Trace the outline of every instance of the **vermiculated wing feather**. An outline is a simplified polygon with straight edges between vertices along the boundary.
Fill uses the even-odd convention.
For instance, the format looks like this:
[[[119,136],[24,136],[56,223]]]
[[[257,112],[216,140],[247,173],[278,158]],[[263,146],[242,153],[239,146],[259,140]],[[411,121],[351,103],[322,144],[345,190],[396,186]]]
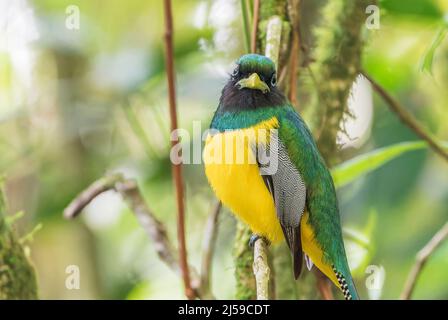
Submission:
[[[273,197],[278,218],[284,234],[287,244],[291,251],[293,257],[294,271],[294,275],[297,280],[302,268],[302,251],[300,229],[300,221],[306,205],[306,189],[305,184],[300,174],[291,161],[285,146],[278,138],[277,134],[272,134],[270,138],[270,142],[267,149],[263,146],[258,146],[257,151],[257,159],[259,160],[260,172],[267,187]]]

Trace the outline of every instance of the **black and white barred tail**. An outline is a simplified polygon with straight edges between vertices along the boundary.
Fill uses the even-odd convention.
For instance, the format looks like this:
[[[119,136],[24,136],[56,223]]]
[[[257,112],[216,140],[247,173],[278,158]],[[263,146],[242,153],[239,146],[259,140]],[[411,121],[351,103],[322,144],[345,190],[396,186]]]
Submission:
[[[342,273],[338,272],[336,268],[333,266],[332,265],[333,271],[334,271],[338,282],[341,288],[343,294],[346,300],[352,300],[352,296],[349,290],[348,285]]]

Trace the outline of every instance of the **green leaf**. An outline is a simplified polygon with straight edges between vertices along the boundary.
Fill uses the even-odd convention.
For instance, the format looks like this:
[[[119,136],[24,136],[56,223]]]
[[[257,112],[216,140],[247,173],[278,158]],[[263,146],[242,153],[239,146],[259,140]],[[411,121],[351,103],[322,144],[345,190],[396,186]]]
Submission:
[[[436,49],[437,49],[444,39],[448,31],[448,23],[445,23],[438,31],[431,44],[429,48],[428,48],[423,56],[420,66],[420,71],[426,71],[431,74],[432,74],[432,69],[433,61]]]
[[[393,159],[407,152],[426,148],[427,144],[422,141],[416,141],[414,142],[404,142],[372,151],[349,160],[339,165],[332,169],[332,174],[336,188],[339,188],[372,171]]]

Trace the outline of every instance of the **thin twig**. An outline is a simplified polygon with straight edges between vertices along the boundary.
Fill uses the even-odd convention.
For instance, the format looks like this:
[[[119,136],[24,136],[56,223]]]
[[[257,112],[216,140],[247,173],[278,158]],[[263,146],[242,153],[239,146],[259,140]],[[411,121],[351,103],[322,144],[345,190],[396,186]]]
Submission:
[[[290,70],[289,71],[289,99],[291,103],[294,107],[298,108],[297,93],[297,84],[298,72],[297,67],[298,65],[299,41],[297,33],[293,32],[292,46],[291,51],[289,65]]]
[[[316,280],[316,284],[317,288],[321,295],[324,300],[334,300],[334,298],[332,290],[332,285],[330,281],[328,279],[318,268],[314,268],[314,273]]]
[[[290,74],[289,83],[289,99],[292,105],[298,108],[297,93],[297,81],[299,70],[299,61],[300,47],[301,45],[299,29],[300,19],[300,0],[288,0],[289,10],[288,10],[293,30],[292,31],[292,41],[290,57],[289,66],[289,76]]]
[[[431,148],[438,154],[446,160],[448,161],[448,153],[432,135],[431,133],[427,132],[410,113],[377,82],[369,76],[366,72],[362,71],[362,75],[368,79],[372,85],[374,89],[383,99],[387,104],[391,110],[398,116],[401,121],[413,131],[421,138],[426,141]]]
[[[253,0],[246,0],[246,6],[248,10],[249,18],[249,22],[251,22],[253,18],[253,14],[254,10],[253,5]]]
[[[249,23],[248,14],[245,0],[240,0],[242,15],[243,30],[244,36],[244,42],[246,51],[247,53],[250,49],[250,40]]]
[[[75,217],[95,198],[99,195],[109,190],[114,189],[115,184],[123,178],[121,174],[113,174],[101,178],[93,183],[86,189],[79,194],[65,209],[63,214],[66,219],[71,219]]]
[[[419,276],[424,266],[429,258],[435,251],[448,237],[448,221],[417,254],[415,263],[409,274],[403,291],[399,299],[406,300],[410,299],[415,288],[416,283]]]
[[[258,24],[259,16],[260,0],[254,0],[253,15],[252,27],[251,42],[251,51],[252,53],[256,53],[257,41],[257,36]]]
[[[64,217],[68,219],[74,218],[79,215],[86,206],[99,195],[108,191],[115,191],[119,193],[135,215],[138,221],[153,242],[156,251],[160,259],[172,270],[177,274],[182,276],[182,272],[176,251],[169,238],[166,229],[161,221],[156,218],[154,214],[147,205],[141,193],[135,180],[126,179],[120,174],[114,174],[101,178],[94,182],[77,196],[64,210]],[[194,269],[192,269],[192,281],[195,294],[197,297],[201,297],[200,293],[198,289],[200,281]]]
[[[178,274],[180,271],[178,260],[175,256],[175,251],[168,237],[166,230],[163,225],[154,215],[148,207],[139,191],[137,186],[134,180],[126,180],[122,174],[113,174],[101,178],[94,182],[77,196],[64,210],[64,217],[67,219],[72,219],[78,216],[89,203],[102,193],[109,191],[116,191],[120,193],[135,215],[143,228],[154,242],[156,251],[163,262],[164,262],[173,270]]]
[[[221,201],[217,201],[209,215],[207,222],[203,240],[202,249],[201,277],[201,285],[200,285],[202,296],[206,298],[211,291],[211,280],[212,266],[213,256],[217,235],[217,226],[219,215],[221,211],[222,207]]]
[[[183,187],[182,170],[181,164],[172,163],[172,172],[176,191],[177,213],[177,231],[179,258],[184,282],[185,294],[188,299],[194,299],[195,295],[191,287],[189,269],[187,259],[187,253],[185,237],[185,213]],[[174,135],[177,130],[176,95],[175,91],[173,45],[173,25],[171,5],[171,0],[164,0],[165,26],[165,50],[166,72],[168,84],[169,105],[171,125],[171,131]],[[171,143],[173,147],[177,144],[177,139],[172,139]]]
[[[270,269],[268,264],[267,253],[267,246],[264,240],[260,238],[255,242],[254,247],[254,255],[253,270],[256,280],[257,300],[269,300],[269,287]]]

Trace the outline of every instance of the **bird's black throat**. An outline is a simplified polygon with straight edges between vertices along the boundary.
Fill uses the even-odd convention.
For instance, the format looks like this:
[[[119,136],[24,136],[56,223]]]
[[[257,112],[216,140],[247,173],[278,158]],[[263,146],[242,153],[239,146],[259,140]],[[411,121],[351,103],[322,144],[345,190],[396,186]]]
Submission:
[[[271,87],[269,92],[265,93],[261,91],[247,88],[240,89],[235,86],[237,81],[230,79],[222,91],[219,106],[217,111],[222,112],[235,112],[247,110],[253,110],[261,108],[281,106],[285,105],[286,101],[286,98],[280,90],[276,87]]]

